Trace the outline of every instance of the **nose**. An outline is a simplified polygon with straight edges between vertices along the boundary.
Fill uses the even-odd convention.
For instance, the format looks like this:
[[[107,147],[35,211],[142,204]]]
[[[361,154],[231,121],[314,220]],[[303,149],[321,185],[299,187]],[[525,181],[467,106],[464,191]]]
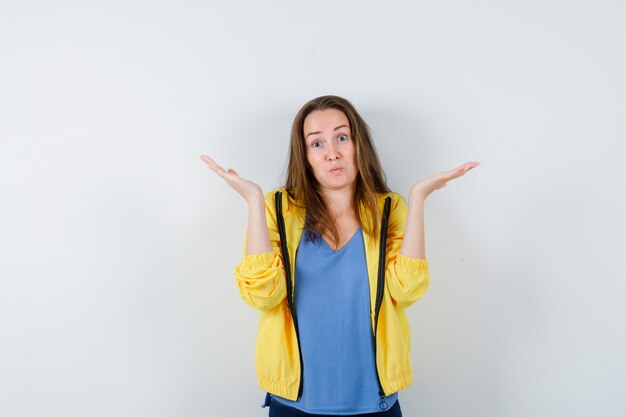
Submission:
[[[334,145],[331,144],[328,148],[328,152],[327,159],[330,161],[336,160],[340,158],[340,154],[339,153],[336,149]]]

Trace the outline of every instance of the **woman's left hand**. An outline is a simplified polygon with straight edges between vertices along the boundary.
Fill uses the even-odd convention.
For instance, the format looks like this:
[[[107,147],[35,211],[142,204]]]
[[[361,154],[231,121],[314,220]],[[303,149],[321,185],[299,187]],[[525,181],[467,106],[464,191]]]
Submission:
[[[417,181],[412,185],[410,193],[411,197],[424,199],[434,191],[443,187],[446,186],[448,181],[455,179],[463,175],[481,163],[474,161],[472,162],[468,162],[452,170],[441,172],[422,180]]]

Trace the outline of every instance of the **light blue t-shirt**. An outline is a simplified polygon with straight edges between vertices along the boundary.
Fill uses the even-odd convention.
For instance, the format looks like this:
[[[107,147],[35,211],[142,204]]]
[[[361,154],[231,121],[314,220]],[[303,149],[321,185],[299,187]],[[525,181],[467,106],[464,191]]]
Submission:
[[[380,412],[381,400],[376,372],[374,346],[370,317],[370,295],[362,230],[359,228],[347,244],[335,252],[320,236],[311,241],[306,230],[303,234],[296,256],[295,281],[295,303],[303,365],[303,389],[301,399],[295,402],[274,395],[276,401],[312,414],[331,414],[344,415]],[[397,399],[397,392],[384,399],[390,409]]]

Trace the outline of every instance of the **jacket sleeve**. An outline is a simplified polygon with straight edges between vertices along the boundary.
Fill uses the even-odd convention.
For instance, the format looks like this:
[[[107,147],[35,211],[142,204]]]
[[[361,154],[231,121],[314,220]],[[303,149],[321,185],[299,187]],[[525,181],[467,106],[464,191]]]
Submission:
[[[406,217],[408,209],[407,204],[401,196],[396,194],[392,201],[388,225],[387,240],[387,260],[386,276],[387,288],[392,299],[401,307],[406,308],[422,297],[430,285],[430,277],[427,259],[416,258],[405,256],[399,253],[403,240],[406,223]]]
[[[233,269],[239,291],[244,301],[253,308],[263,311],[271,309],[280,303],[286,295],[285,273],[280,246],[280,241],[273,201],[273,193],[267,193],[265,197],[265,212],[272,251],[258,254],[244,255],[242,261]]]

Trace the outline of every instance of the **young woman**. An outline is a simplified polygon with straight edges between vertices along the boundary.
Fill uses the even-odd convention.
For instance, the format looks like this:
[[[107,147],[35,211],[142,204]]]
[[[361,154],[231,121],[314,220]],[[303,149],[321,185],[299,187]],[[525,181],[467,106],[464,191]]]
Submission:
[[[235,269],[236,282],[244,301],[261,312],[255,355],[259,386],[268,392],[265,405],[270,405],[269,416],[307,416],[358,415],[395,417],[402,415],[396,393],[412,383],[409,328],[404,310],[422,296],[428,288],[430,276],[425,255],[423,210],[425,198],[479,164],[473,161],[413,183],[406,203],[401,196],[389,190],[367,125],[350,102],[337,96],[322,96],[309,101],[300,109],[293,123],[286,186],[265,195],[258,185],[241,177],[232,169],[224,170],[207,155],[200,158],[246,200],[249,207],[245,254]]]

